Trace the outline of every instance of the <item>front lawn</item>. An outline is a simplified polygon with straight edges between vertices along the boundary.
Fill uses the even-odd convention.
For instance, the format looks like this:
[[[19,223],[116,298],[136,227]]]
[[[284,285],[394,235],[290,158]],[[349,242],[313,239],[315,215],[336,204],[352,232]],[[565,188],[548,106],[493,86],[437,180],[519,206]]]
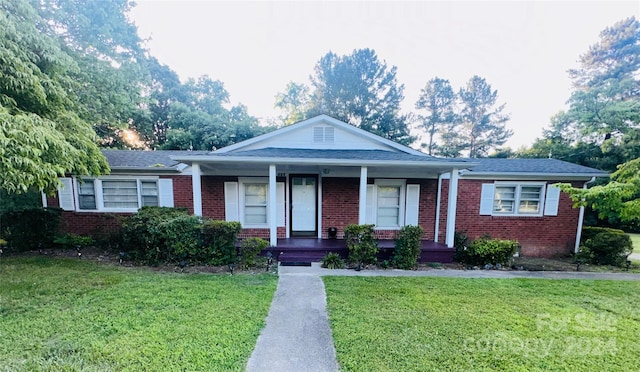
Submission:
[[[227,275],[158,273],[147,269],[126,269],[77,260],[34,258],[0,258],[0,370],[23,371],[52,370],[86,371],[195,370],[243,370],[263,326],[278,279],[273,275]]]
[[[636,370],[640,363],[640,282],[567,280],[418,278],[351,277],[325,277],[329,315],[339,362],[343,371],[474,371],[507,370],[511,371],[586,370],[625,371]]]
[[[626,235],[629,235],[631,239],[633,247],[633,252],[636,253],[640,253],[640,234],[636,233],[629,233]]]

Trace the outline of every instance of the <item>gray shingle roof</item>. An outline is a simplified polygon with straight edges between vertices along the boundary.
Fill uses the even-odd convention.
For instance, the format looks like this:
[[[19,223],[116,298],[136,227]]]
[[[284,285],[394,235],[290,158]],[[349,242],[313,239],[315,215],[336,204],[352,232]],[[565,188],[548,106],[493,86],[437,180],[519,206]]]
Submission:
[[[567,162],[556,159],[515,159],[493,158],[477,158],[479,159],[472,159],[480,164],[470,169],[469,174],[480,173],[522,173],[545,174],[577,174],[599,176],[606,176],[607,173],[596,169]]]
[[[159,169],[170,168],[176,169],[180,162],[171,159],[170,156],[183,155],[203,155],[208,153],[208,151],[179,151],[175,150],[155,151],[127,150],[113,150],[103,149],[102,152],[105,156],[111,168],[137,168],[144,169],[155,168]]]
[[[381,150],[338,150],[316,149],[300,149],[278,148],[266,148],[259,149],[216,154],[212,152],[209,156],[214,157],[218,156],[223,157],[251,157],[274,158],[318,159],[333,159],[356,160],[404,161],[431,162],[435,161],[440,162],[462,162],[469,161],[472,159],[452,159],[438,158],[427,155],[414,155],[400,152],[396,152]]]

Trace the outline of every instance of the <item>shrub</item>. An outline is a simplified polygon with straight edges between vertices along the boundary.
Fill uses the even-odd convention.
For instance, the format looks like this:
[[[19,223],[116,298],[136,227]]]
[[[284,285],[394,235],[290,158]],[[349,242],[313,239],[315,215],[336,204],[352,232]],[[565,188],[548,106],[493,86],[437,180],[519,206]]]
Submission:
[[[454,242],[455,252],[453,257],[454,261],[459,262],[467,262],[468,260],[467,256],[467,252],[470,241],[466,232],[462,231],[456,231],[454,234]]]
[[[632,243],[629,236],[621,230],[609,228],[593,227],[584,227],[581,239],[581,244],[576,258],[582,259],[589,263],[601,265],[607,265],[622,266],[625,262],[627,256],[633,251]]]
[[[242,228],[240,223],[235,221],[231,222],[223,221],[209,220],[204,223],[201,228],[201,232],[203,249],[203,256],[207,258],[207,262],[214,265],[228,265],[236,262],[237,258],[237,254],[235,244],[238,235]]]
[[[167,254],[163,261],[168,262],[175,262],[188,257],[195,261],[205,261],[206,257],[202,253],[200,238],[200,229],[202,225],[202,221],[198,216],[190,215],[177,215],[158,223],[152,231],[158,236],[154,238],[162,243]]]
[[[518,248],[518,243],[513,240],[507,240],[493,239],[489,237],[482,237],[473,241],[469,246],[466,252],[466,263],[474,265],[497,264],[508,265],[514,254]]]
[[[269,242],[261,238],[247,238],[242,241],[239,252],[239,263],[243,266],[248,267],[252,267],[256,265],[256,259],[260,252],[268,247],[269,247]]]
[[[79,246],[79,247],[83,248],[91,246],[94,244],[93,238],[89,236],[83,236],[69,233],[61,236],[57,236],[54,240],[54,244],[60,245],[65,249],[74,249]]]
[[[24,251],[37,249],[41,243],[43,247],[51,247],[55,236],[59,226],[62,210],[58,208],[36,208],[12,211],[4,213],[0,217],[2,229],[0,233],[7,241],[11,251]]]
[[[339,254],[332,252],[330,252],[325,255],[322,259],[321,263],[321,267],[331,269],[341,269],[345,267],[345,263],[343,259],[341,258]]]
[[[407,270],[416,268],[418,259],[421,251],[421,240],[424,230],[419,226],[404,226],[400,231],[398,236],[395,241],[395,246],[394,255],[392,261],[393,265],[400,269],[404,269]]]
[[[349,252],[349,260],[359,266],[366,264],[371,264],[376,262],[378,250],[377,240],[375,237],[373,229],[374,225],[370,224],[361,225],[351,224],[344,227],[344,236]]]

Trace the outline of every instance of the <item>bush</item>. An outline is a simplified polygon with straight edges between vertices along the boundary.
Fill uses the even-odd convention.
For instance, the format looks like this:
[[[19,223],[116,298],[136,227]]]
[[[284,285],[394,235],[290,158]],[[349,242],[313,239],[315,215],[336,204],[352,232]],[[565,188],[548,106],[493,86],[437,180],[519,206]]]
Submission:
[[[242,266],[247,267],[252,267],[256,265],[256,259],[260,252],[268,247],[269,247],[269,242],[261,238],[248,238],[243,240],[240,247],[239,256],[239,262]]]
[[[627,257],[633,250],[632,243],[630,237],[621,230],[609,228],[593,227],[584,227],[581,238],[581,244],[576,258],[584,260],[586,262],[601,265],[607,265],[622,266],[625,262]]]
[[[513,240],[507,240],[493,239],[489,237],[481,237],[481,238],[474,240],[469,246],[466,252],[466,263],[473,265],[498,264],[507,266],[518,248],[518,243]]]
[[[0,236],[7,240],[9,246],[9,250],[17,252],[38,249],[41,243],[44,248],[52,247],[60,222],[60,218],[62,210],[58,208],[36,208],[12,211],[4,213],[0,216],[1,226]]]
[[[331,269],[341,269],[345,267],[345,263],[343,259],[341,258],[339,254],[331,252],[325,255],[322,259],[321,263],[321,267]]]
[[[83,236],[69,233],[61,236],[57,236],[54,240],[54,243],[61,246],[65,249],[74,249],[77,247],[83,248],[88,247],[94,245],[94,241],[92,237],[88,236]]]
[[[392,261],[393,265],[400,269],[404,269],[407,270],[416,268],[418,259],[421,251],[421,241],[424,230],[419,226],[404,226],[400,231],[395,243],[394,255]]]
[[[458,262],[462,262],[464,263],[468,261],[467,252],[470,241],[466,232],[462,231],[456,231],[454,234],[454,242],[455,252],[453,257],[454,261]]]
[[[349,224],[344,229],[344,236],[349,252],[349,260],[358,266],[375,263],[377,258],[378,250],[377,240],[375,237],[373,229],[374,225],[370,224],[363,225]]]
[[[192,234],[185,225],[195,226],[198,217],[189,215],[187,210],[183,208],[153,207],[143,207],[134,215],[124,218],[122,224],[122,236],[123,250],[129,252],[133,259],[139,260],[149,264],[157,264],[162,262],[177,261],[177,254],[181,255],[193,248],[189,245],[193,244]],[[182,233],[186,233],[185,244],[179,243],[183,238],[180,234],[172,231],[171,224]]]
[[[237,258],[237,254],[235,244],[238,235],[242,228],[239,222],[233,222],[209,220],[204,223],[201,228],[201,232],[203,249],[203,256],[207,258],[207,262],[214,265],[228,265],[236,262]]]
[[[202,253],[200,238],[200,229],[202,225],[202,221],[198,216],[190,215],[177,215],[159,223],[152,231],[157,235],[156,239],[163,243],[167,255],[163,261],[168,262],[176,262],[188,258],[198,262],[206,261],[207,257]]]

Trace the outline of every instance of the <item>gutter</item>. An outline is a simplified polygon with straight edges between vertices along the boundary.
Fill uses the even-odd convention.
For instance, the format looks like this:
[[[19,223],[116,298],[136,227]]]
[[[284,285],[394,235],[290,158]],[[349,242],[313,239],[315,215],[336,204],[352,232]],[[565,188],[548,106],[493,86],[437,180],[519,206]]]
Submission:
[[[580,207],[578,225],[577,230],[576,239],[574,247],[574,253],[578,253],[582,233],[584,217],[585,209],[584,205]],[[595,182],[596,178],[595,176],[588,181],[584,183],[583,188],[583,189],[587,189],[589,184]]]

